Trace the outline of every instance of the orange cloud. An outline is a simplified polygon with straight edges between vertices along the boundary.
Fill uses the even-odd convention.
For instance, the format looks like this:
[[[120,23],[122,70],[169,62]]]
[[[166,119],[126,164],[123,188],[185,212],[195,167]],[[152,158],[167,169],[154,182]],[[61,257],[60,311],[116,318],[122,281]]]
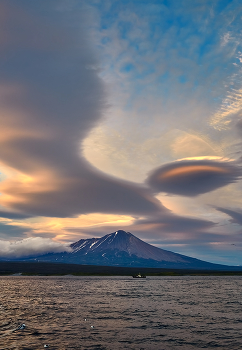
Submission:
[[[228,169],[224,169],[220,167],[216,166],[202,165],[187,165],[189,166],[184,166],[176,169],[172,169],[165,172],[160,175],[160,179],[165,179],[169,177],[184,175],[193,174],[200,174],[204,172],[219,173],[229,173]]]

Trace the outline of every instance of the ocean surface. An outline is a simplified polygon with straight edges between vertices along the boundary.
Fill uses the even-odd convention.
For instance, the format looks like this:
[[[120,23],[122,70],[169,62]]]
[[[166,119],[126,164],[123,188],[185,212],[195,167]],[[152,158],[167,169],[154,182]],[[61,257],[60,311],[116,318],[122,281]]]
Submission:
[[[108,349],[112,350],[121,349],[157,349],[161,350],[172,349],[242,349],[242,277],[148,277],[144,279],[134,279],[130,277],[41,277],[5,276],[0,278],[0,349],[44,349],[47,344],[49,349]],[[24,322],[25,328],[17,329]]]

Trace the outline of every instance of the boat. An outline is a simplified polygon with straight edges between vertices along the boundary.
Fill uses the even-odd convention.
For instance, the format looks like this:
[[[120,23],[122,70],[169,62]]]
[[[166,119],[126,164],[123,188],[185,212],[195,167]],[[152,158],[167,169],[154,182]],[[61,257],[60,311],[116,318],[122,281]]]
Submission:
[[[145,275],[141,275],[141,273],[136,274],[138,275],[133,275],[133,278],[146,278],[146,276]]]
[[[17,328],[17,330],[21,330],[25,329],[26,325],[23,323],[24,324],[20,324]]]

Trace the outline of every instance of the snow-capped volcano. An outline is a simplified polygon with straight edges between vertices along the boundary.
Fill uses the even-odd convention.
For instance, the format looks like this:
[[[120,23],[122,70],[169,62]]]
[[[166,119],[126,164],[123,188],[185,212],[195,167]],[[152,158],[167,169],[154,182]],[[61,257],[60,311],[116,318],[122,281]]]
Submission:
[[[134,255],[134,256],[145,259],[150,259],[158,261],[180,262],[184,262],[186,261],[181,255],[164,250],[151,245],[139,239],[129,232],[119,230],[117,231],[106,235],[99,239],[95,238],[85,240],[81,240],[71,245],[73,250],[72,255],[77,253],[86,255],[94,253],[98,254],[102,253],[102,257],[107,250],[112,251],[118,251],[127,253],[130,256]]]
[[[82,239],[70,245],[72,252],[54,253],[50,253],[36,258],[33,260],[43,261],[69,263],[88,265],[124,266],[143,267],[175,268],[214,269],[218,268],[221,269],[222,265],[218,265],[206,262],[193,258],[161,249],[144,242],[130,233],[120,230],[116,231],[99,238]]]

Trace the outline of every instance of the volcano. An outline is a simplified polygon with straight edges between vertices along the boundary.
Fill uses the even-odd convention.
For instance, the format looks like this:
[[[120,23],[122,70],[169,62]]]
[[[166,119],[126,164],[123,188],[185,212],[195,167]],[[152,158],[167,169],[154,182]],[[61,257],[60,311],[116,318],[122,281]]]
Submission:
[[[37,261],[55,262],[73,264],[112,266],[135,267],[149,267],[162,268],[185,269],[224,269],[226,266],[211,263],[168,251],[154,246],[147,243],[138,238],[129,232],[118,230],[118,231],[111,233],[99,238],[82,239],[70,245],[72,252],[54,253],[50,253],[30,259]]]

